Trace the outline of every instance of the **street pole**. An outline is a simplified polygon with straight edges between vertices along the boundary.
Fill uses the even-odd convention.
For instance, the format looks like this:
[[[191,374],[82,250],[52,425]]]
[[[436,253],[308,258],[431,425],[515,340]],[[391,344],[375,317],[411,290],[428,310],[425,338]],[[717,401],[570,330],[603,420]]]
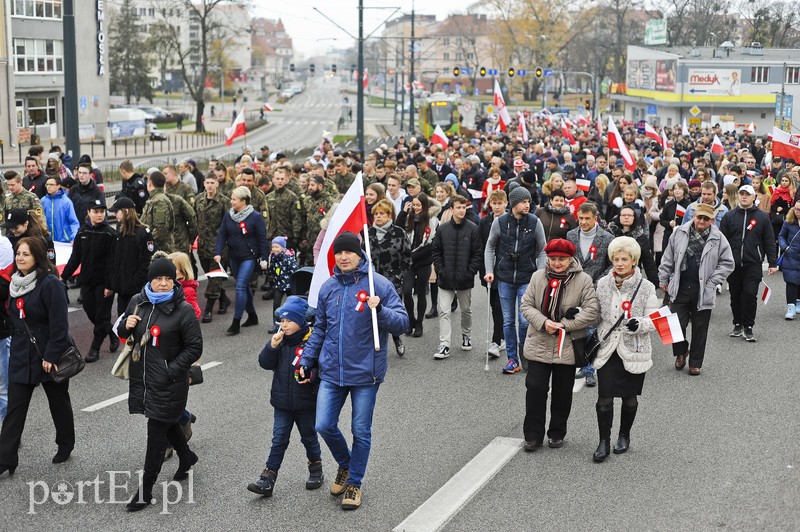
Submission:
[[[405,131],[404,127],[405,113],[405,46],[405,42],[403,37],[401,40],[401,89],[402,89],[401,96],[400,119],[400,132]]]
[[[80,155],[79,121],[78,110],[77,65],[77,53],[76,55],[74,4],[73,0],[63,0],[63,30],[64,38],[63,42],[64,52],[64,93],[65,117],[64,132],[66,140],[66,152],[76,160]]]
[[[780,98],[780,112],[779,127],[781,130],[785,130],[784,127],[785,91],[786,67],[786,63],[784,63],[782,73],[782,84]]]
[[[384,98],[383,107],[385,108],[388,106],[386,101],[387,95],[388,73],[388,49],[385,49],[384,54],[384,91],[383,100]]]
[[[414,69],[415,39],[415,15],[414,4],[412,1],[411,24],[410,62],[410,77],[409,82],[410,86],[409,125],[409,131],[413,134],[414,128]]]
[[[356,132],[358,148],[359,152],[363,153],[364,149],[364,88],[363,84],[364,76],[364,53],[363,49],[364,45],[363,28],[363,10],[364,12],[363,0],[359,0],[358,11],[359,9],[358,36],[358,69],[359,75],[357,83],[357,132]]]
[[[395,72],[394,77],[394,87],[393,110],[394,108],[393,117],[393,125],[397,125],[397,105],[398,83],[398,77],[400,73],[399,63],[398,56],[398,51],[395,47],[395,59],[394,68]]]

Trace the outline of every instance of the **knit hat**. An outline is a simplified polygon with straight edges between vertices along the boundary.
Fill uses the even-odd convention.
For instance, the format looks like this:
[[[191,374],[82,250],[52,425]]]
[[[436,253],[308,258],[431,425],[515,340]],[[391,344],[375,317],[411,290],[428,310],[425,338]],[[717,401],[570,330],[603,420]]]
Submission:
[[[552,164],[558,164],[558,160],[554,157],[549,157],[546,162]]]
[[[701,203],[695,206],[695,215],[702,215],[707,216],[713,220],[715,216],[714,208],[710,205],[703,203]]]
[[[513,209],[515,205],[521,202],[526,200],[531,201],[531,194],[525,187],[519,186],[510,192],[509,197],[509,207]]]
[[[174,281],[177,275],[175,266],[171,260],[167,258],[158,258],[152,261],[148,269],[148,273],[147,280],[151,281],[156,278],[161,276],[165,276],[170,278]]]
[[[572,257],[575,255],[576,249],[575,245],[571,242],[565,239],[551,239],[546,245],[544,249],[545,253],[549,256]]]
[[[287,238],[283,236],[278,236],[274,238],[273,238],[271,243],[274,245],[276,244],[280,246],[285,249],[286,249],[287,245]]]
[[[344,251],[350,251],[359,255],[361,255],[361,248],[360,241],[357,235],[348,231],[344,231],[337,236],[334,240],[333,245],[334,254]]]
[[[308,309],[308,304],[306,300],[298,296],[288,296],[286,303],[277,310],[277,315],[279,319],[285,318],[296,323],[302,327],[306,325],[306,313]]]
[[[688,182],[688,186],[691,190],[691,188],[700,187],[702,186],[702,182],[700,180],[696,179],[692,179]]]

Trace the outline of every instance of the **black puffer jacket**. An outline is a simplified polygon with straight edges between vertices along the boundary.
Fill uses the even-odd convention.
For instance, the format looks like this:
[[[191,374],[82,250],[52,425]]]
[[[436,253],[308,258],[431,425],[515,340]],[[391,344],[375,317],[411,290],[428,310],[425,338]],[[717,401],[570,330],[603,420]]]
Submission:
[[[140,226],[133,235],[122,236],[119,232],[116,236],[116,245],[111,272],[111,283],[110,287],[114,292],[124,296],[131,296],[139,293],[147,282],[147,273],[151,259],[157,248],[152,234],[147,226]]]
[[[378,240],[375,226],[369,228],[368,233],[370,241],[370,247],[372,263],[375,271],[390,280],[399,293],[402,289],[403,273],[411,267],[411,253],[410,244],[403,229],[393,223],[389,230],[382,240]]]
[[[132,299],[121,322],[120,337],[132,337],[137,342],[155,326],[159,327],[158,345],[154,347],[152,338],[148,340],[142,350],[140,360],[130,364],[129,398],[129,412],[167,423],[177,423],[185,408],[188,395],[188,374],[191,364],[200,358],[203,348],[202,333],[193,309],[185,300],[182,288],[176,282],[173,300],[155,305],[149,302],[144,289]],[[138,311],[141,319],[132,331],[125,328],[127,317]]]
[[[480,234],[477,225],[465,219],[458,224],[453,221],[447,222],[440,226],[433,240],[432,247],[433,261],[437,275],[437,283],[440,288],[447,290],[465,290],[473,288],[475,276],[479,271],[483,253],[483,248]]]
[[[737,207],[724,215],[719,228],[728,240],[733,254],[736,267],[747,265],[761,264],[766,256],[769,267],[777,267],[777,253],[775,237],[769,216],[757,207],[746,209]]]
[[[62,279],[66,281],[73,275],[79,266],[81,267],[80,275],[82,284],[88,286],[102,285],[104,288],[111,289],[111,279],[117,232],[105,221],[95,226],[86,223],[81,226],[74,240],[72,253],[69,260],[62,273]]]
[[[271,389],[270,403],[274,408],[288,411],[315,410],[319,383],[319,378],[314,378],[310,384],[298,384],[294,377],[296,367],[292,362],[301,354],[307,340],[311,334],[311,330],[307,327],[292,335],[285,336],[281,344],[276,348],[272,347],[270,338],[259,356],[259,364],[263,369],[274,371]]]

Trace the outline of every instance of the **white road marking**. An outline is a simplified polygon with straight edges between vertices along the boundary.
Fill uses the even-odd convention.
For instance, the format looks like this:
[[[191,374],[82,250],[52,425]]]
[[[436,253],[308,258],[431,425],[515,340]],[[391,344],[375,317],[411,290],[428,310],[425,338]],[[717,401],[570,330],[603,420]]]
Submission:
[[[82,409],[83,412],[94,412],[115,404],[126,400],[130,394],[125,393],[106,400]],[[222,364],[222,362],[217,361],[213,361],[201,365],[202,370],[205,371]]]
[[[435,493],[402,522],[393,529],[394,532],[433,532],[441,529],[482,489],[484,485],[490,481],[521,448],[522,440],[517,438],[497,437],[479,453]]]
[[[579,379],[575,379],[575,382],[573,388],[573,393],[577,393],[578,392],[585,387],[585,378],[581,378]]]

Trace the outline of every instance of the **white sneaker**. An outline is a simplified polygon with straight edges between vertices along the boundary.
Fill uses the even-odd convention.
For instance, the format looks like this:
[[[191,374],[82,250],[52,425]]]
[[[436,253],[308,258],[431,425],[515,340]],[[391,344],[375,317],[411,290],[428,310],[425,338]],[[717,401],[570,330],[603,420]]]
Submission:
[[[471,351],[472,349],[471,339],[468,335],[462,334],[462,339],[461,350],[464,351]]]
[[[505,351],[506,349],[506,341],[503,339],[500,344],[499,347],[499,348],[501,351]]]
[[[716,284],[716,290],[717,294],[721,294],[723,290],[723,288],[722,284],[718,284],[717,286]]]
[[[496,359],[500,357],[500,347],[497,343],[493,342],[489,345],[488,351],[489,357],[493,359]]]
[[[439,360],[448,358],[450,355],[450,348],[444,344],[441,344],[437,352],[434,356],[434,360],[435,359]]]

